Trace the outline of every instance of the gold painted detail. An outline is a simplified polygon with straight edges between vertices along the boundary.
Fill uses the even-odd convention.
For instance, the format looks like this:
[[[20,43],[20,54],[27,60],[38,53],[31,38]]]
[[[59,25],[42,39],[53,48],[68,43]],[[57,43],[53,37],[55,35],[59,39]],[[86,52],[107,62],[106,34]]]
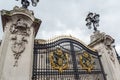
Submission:
[[[49,57],[50,63],[52,68],[58,70],[59,72],[63,72],[64,69],[68,69],[68,54],[63,52],[60,48],[57,48],[56,50],[50,53]]]
[[[94,67],[94,63],[95,63],[93,58],[89,53],[85,52],[80,56],[80,64],[82,68],[87,70],[88,72],[92,72],[91,71]]]

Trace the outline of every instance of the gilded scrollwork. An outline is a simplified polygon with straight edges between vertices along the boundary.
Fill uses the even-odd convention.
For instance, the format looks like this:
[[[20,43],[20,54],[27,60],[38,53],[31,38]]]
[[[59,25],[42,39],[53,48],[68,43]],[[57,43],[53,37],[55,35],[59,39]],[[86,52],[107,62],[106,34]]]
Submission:
[[[14,66],[18,66],[18,60],[21,55],[21,53],[23,53],[25,49],[25,46],[28,41],[27,38],[30,34],[30,27],[26,24],[28,23],[24,23],[26,22],[22,19],[18,19],[15,24],[12,24],[10,28],[10,32],[12,36],[11,38],[12,42],[12,44],[11,48],[14,53],[15,62]]]
[[[60,48],[57,48],[56,50],[50,53],[49,57],[50,63],[52,68],[55,69],[59,70],[59,72],[63,72],[64,69],[68,69],[68,54],[63,52]]]
[[[93,58],[90,54],[85,51],[81,56],[80,54],[80,65],[84,70],[85,68],[88,72],[92,72],[91,71],[94,67],[94,63],[95,63]]]

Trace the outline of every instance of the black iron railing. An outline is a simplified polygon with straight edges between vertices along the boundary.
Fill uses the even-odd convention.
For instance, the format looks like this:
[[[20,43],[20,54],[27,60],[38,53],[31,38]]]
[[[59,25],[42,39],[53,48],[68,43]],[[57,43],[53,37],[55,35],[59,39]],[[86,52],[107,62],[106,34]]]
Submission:
[[[99,57],[97,52],[93,51],[84,45],[80,42],[70,39],[64,38],[66,39],[61,39],[54,42],[44,44],[40,44],[37,42],[35,42],[34,46],[33,69],[33,75],[32,80],[86,80],[87,78],[91,78],[93,80],[106,80],[106,78],[104,74],[104,72],[101,61],[100,62],[100,57]],[[63,69],[63,71],[61,72],[53,67],[52,67],[49,55],[53,53],[50,52],[55,52],[56,48],[62,49],[61,50],[63,53],[68,55],[68,68]],[[94,60],[94,64],[90,63],[95,67],[89,69],[88,67],[88,69],[84,68],[82,68],[80,61],[80,55],[81,57],[84,53],[82,52],[87,52],[93,59]],[[87,59],[86,57],[86,60],[83,60],[83,66],[84,64],[85,66],[87,62],[85,64],[84,61],[87,61]],[[58,64],[56,63],[55,63],[56,66]],[[90,62],[88,58],[89,63]],[[55,61],[57,62],[57,60]]]

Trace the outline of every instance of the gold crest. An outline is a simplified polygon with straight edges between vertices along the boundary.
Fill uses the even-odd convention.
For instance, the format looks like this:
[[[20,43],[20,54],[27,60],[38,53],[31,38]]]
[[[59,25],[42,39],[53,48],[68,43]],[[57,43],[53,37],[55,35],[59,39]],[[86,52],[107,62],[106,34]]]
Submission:
[[[68,68],[68,54],[63,52],[60,48],[57,48],[56,50],[50,53],[49,57],[50,63],[52,68],[55,69],[59,70],[59,72],[63,72],[63,70]]]
[[[80,57],[80,64],[82,68],[87,70],[88,72],[92,72],[91,71],[94,67],[94,61],[92,56],[86,52],[84,52]]]

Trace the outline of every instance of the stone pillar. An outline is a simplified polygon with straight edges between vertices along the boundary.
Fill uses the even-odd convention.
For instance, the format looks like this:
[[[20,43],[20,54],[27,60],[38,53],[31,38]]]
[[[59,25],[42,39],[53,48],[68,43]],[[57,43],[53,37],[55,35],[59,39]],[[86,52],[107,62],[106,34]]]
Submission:
[[[35,18],[32,11],[29,10],[24,8],[20,8],[16,6],[13,10],[9,11],[3,10],[1,12],[2,22],[4,34],[1,45],[0,56],[0,80],[31,80],[32,76],[32,68],[33,56],[34,38],[36,35],[38,30],[41,23],[41,20]]]
[[[90,42],[89,46],[97,50],[99,54],[100,56],[101,54],[101,59],[102,63],[106,76],[107,80],[120,80],[120,66],[119,61],[118,61],[116,52],[113,43],[114,45],[114,40],[111,36],[107,35],[104,33],[100,33],[100,31],[97,31],[93,33],[95,34],[91,36],[91,44]]]

